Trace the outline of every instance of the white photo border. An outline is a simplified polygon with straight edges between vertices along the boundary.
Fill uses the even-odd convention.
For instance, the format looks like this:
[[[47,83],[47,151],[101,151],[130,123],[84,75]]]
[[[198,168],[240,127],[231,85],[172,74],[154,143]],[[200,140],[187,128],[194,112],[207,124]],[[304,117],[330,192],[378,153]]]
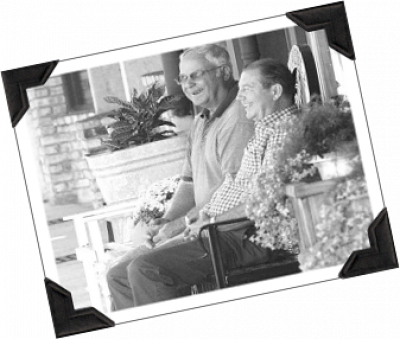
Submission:
[[[295,26],[290,20],[283,16],[281,17],[273,18],[202,32],[133,47],[67,60],[61,60],[52,75],[64,74],[72,71],[101,65],[122,60],[134,59],[180,49],[184,47],[199,45],[215,41],[220,41],[277,29]],[[190,309],[212,305],[219,303],[283,290],[324,281],[337,279],[341,266],[334,267],[306,272],[300,274],[233,288],[179,299],[107,314],[117,324]],[[371,143],[355,67],[355,62],[343,57],[343,65],[345,69],[346,83],[349,93],[349,100],[352,106],[362,158],[368,184],[369,195],[373,212],[376,217],[384,206],[373,154],[371,150]],[[34,171],[29,170],[33,160],[32,153],[28,151],[30,142],[23,137],[27,132],[22,120],[16,128],[16,133],[25,174],[34,219],[46,277],[54,281],[58,281],[48,228],[39,225],[47,225],[46,219],[41,199],[39,185]]]

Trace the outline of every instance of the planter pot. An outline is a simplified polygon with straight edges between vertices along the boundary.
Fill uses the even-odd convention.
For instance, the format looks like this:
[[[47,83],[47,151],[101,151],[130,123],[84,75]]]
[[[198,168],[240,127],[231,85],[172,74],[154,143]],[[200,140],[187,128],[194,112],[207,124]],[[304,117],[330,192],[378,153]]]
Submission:
[[[121,202],[135,199],[151,184],[158,180],[164,179],[180,173],[182,168],[187,140],[185,136],[178,136],[171,138],[110,153],[87,156],[87,161],[105,202],[109,205]]]
[[[335,153],[326,153],[323,158],[316,156],[309,162],[313,164],[317,167],[322,180],[327,180],[346,176],[350,174],[353,170],[353,166],[352,166],[350,158],[345,156],[339,155]]]

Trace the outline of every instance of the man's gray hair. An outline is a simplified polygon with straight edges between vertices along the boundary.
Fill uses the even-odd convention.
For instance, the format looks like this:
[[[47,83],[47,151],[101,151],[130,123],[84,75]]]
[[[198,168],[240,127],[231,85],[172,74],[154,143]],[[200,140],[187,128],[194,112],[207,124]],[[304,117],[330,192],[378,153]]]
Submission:
[[[225,65],[229,66],[230,72],[232,76],[232,66],[229,54],[225,48],[217,44],[208,44],[206,45],[198,46],[191,48],[185,50],[180,56],[180,61],[187,57],[192,56],[199,56],[199,55],[203,57],[216,67],[220,66]]]

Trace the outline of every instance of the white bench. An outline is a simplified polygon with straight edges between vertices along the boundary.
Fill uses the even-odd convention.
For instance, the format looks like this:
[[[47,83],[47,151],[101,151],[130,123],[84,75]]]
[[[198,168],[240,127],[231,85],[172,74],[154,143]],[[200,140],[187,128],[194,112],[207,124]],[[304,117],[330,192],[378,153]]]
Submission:
[[[101,228],[101,221],[108,220],[117,217],[127,217],[134,211],[136,201],[131,201],[126,203],[121,203],[90,211],[69,216],[63,218],[64,221],[72,220],[74,224],[78,245],[76,249],[77,260],[81,261],[83,264],[91,305],[100,311],[107,313],[111,311],[111,299],[106,279],[104,274],[99,274],[105,267],[105,251],[107,244],[103,243]]]

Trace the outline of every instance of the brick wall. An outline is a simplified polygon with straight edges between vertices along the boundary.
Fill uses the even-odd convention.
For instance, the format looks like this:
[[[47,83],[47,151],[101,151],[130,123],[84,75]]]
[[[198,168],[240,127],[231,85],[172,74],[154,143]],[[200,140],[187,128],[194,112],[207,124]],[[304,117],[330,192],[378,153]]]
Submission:
[[[101,200],[101,195],[97,188],[84,155],[85,150],[82,141],[86,129],[99,128],[100,123],[97,119],[92,122],[82,122],[96,114],[92,112],[70,112],[64,90],[62,76],[49,78],[45,85],[28,90],[28,96],[30,100],[30,109],[23,119],[29,119],[28,123],[31,128],[31,135],[37,162],[44,200],[54,204],[83,203],[90,203]],[[100,139],[93,143],[100,143]]]
[[[47,80],[45,85],[28,90],[28,95],[30,102],[30,109],[23,119],[28,119],[31,129],[32,143],[37,160],[37,166],[44,199],[54,204],[81,203],[91,203],[96,208],[103,206],[103,199],[83,154],[96,153],[101,149],[101,141],[107,134],[106,130],[101,126],[100,119],[118,106],[106,103],[103,98],[110,95],[125,99],[123,78],[119,63],[92,68],[87,70],[90,84],[90,95],[93,101],[94,109],[83,111],[72,111],[68,96],[68,79],[62,76],[54,76]],[[160,56],[154,56],[137,60],[125,61],[125,65],[127,85],[130,92],[134,87],[140,91],[144,89],[140,79],[141,75],[162,69]]]

